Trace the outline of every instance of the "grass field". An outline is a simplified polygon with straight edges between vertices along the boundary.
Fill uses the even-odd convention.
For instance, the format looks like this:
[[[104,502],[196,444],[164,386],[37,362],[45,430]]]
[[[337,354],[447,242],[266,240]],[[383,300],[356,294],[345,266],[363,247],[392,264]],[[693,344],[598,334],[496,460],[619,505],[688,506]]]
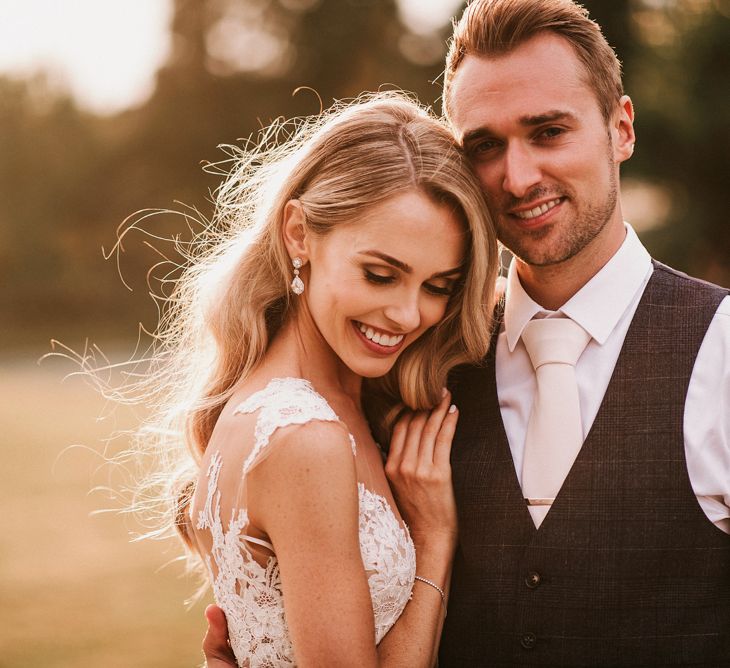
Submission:
[[[205,626],[203,611],[207,597],[187,611],[183,601],[195,591],[196,582],[184,576],[181,563],[166,564],[180,553],[176,544],[151,541],[130,544],[130,531],[136,528],[115,512],[91,516],[93,511],[113,505],[109,498],[88,492],[106,480],[97,451],[102,448],[100,439],[130,419],[128,414],[115,424],[95,419],[104,411],[103,401],[78,378],[60,381],[71,368],[53,361],[38,367],[35,356],[30,355],[0,363],[0,411],[2,464],[0,468],[0,506],[3,518],[0,542],[0,606],[5,620],[0,638],[0,667],[84,668],[142,668],[191,667],[201,664],[200,644]]]

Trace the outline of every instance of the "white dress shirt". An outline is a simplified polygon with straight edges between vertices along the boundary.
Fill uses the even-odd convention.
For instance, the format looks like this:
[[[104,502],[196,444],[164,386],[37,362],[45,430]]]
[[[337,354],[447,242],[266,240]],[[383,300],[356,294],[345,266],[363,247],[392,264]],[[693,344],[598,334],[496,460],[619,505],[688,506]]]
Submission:
[[[507,278],[505,314],[496,349],[496,375],[500,408],[516,471],[520,483],[527,425],[536,389],[535,373],[521,338],[523,327],[534,317],[569,317],[582,326],[592,337],[576,366],[584,436],[588,434],[602,402],[630,324],[653,270],[650,256],[628,223],[627,234],[621,247],[606,265],[557,312],[545,310],[528,296],[521,284],[513,261]],[[686,459],[690,480],[700,506],[711,522],[726,533],[730,533],[730,297],[726,297],[721,303],[710,325],[696,358],[686,398],[683,427]]]

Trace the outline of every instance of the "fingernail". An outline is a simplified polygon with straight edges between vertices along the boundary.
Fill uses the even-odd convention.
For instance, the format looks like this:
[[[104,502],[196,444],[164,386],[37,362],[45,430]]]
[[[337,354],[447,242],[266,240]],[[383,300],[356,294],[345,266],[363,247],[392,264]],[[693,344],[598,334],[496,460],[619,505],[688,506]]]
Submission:
[[[448,413],[452,413],[456,412],[457,408],[456,405],[452,404],[449,409],[448,412]]]

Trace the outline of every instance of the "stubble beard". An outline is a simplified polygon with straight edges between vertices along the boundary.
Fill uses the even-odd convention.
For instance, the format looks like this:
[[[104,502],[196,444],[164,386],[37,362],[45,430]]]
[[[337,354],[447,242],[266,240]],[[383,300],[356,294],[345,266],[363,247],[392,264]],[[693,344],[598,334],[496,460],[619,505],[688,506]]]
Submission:
[[[556,236],[555,225],[547,225],[533,231],[518,230],[502,213],[495,218],[499,241],[514,255],[526,264],[537,267],[545,267],[562,263],[576,256],[596,238],[611,220],[616,209],[618,198],[618,186],[616,174],[611,163],[607,195],[603,201],[582,206],[573,193],[565,191],[555,193],[539,187],[522,200],[526,202],[535,201],[546,196],[567,197],[565,204],[576,206],[575,216],[561,220],[561,228]]]

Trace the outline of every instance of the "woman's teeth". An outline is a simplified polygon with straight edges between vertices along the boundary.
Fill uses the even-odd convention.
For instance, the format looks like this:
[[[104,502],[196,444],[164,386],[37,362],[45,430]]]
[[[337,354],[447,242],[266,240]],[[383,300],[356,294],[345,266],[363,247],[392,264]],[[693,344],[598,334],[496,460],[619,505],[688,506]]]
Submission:
[[[379,332],[368,326],[358,322],[358,326],[360,330],[365,336],[367,338],[375,343],[385,347],[391,347],[400,343],[403,339],[405,335],[387,335],[389,334]]]

